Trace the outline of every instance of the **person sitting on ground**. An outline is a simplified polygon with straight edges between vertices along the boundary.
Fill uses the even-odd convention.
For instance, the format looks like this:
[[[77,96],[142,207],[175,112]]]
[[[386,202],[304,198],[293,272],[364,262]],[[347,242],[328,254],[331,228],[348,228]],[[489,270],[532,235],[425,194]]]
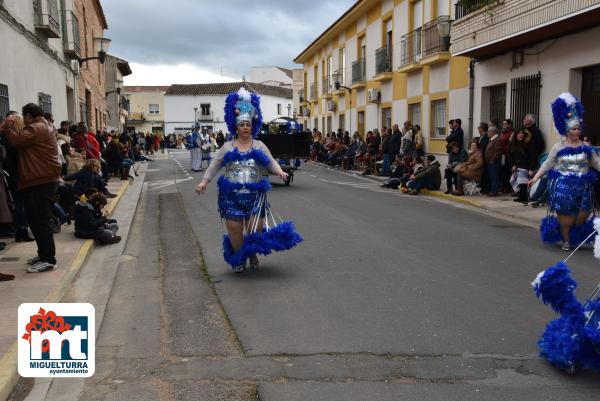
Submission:
[[[76,204],[74,213],[75,229],[75,236],[84,239],[94,239],[104,244],[111,244],[118,243],[122,238],[116,234],[118,230],[118,225],[116,220],[103,217],[102,210],[107,205],[107,200],[105,196],[92,190],[86,192]]]
[[[94,188],[98,190],[109,198],[113,198],[118,195],[109,192],[99,174],[101,167],[99,160],[95,159],[87,159],[83,168],[77,173],[68,175],[63,178],[64,181],[76,181],[73,190],[75,195],[79,196]]]
[[[461,149],[458,142],[453,142],[448,145],[449,154],[448,152],[448,163],[445,169],[445,177],[447,185],[447,189],[445,194],[451,194],[453,191],[453,186],[458,189],[457,175],[454,170],[458,164],[463,163],[468,160],[468,153],[463,149]]]
[[[413,169],[414,159],[410,156],[400,157],[400,155],[396,155],[396,165],[390,177],[384,181],[384,183],[380,186],[384,188],[398,189],[401,185],[405,186],[407,182],[413,173]]]
[[[457,196],[464,196],[464,180],[469,179],[480,182],[482,176],[484,171],[484,165],[483,156],[478,147],[478,141],[474,139],[470,141],[469,147],[468,158],[465,162],[459,164],[454,168],[454,172],[457,176],[456,190],[452,193]]]
[[[360,135],[357,130],[354,134],[348,146],[344,149],[342,159],[342,169],[349,169],[354,168],[354,159],[356,155],[358,148]]]
[[[343,138],[338,138],[340,139],[337,139],[333,148],[333,150],[329,151],[327,158],[327,164],[331,166],[335,166],[341,164],[341,162],[343,154],[345,147],[343,143]]]
[[[85,162],[85,155],[78,152],[67,143],[61,145],[61,150],[65,159],[66,163],[66,175],[74,174],[80,170],[84,166]]]
[[[103,155],[103,156],[107,163],[109,171],[118,172],[122,180],[127,180],[134,177],[130,177],[130,170],[133,164],[132,160],[124,156],[124,147],[118,141],[112,140],[108,145]]]
[[[427,166],[413,175],[407,185],[410,190],[408,193],[412,195],[417,195],[423,187],[424,188],[430,190],[439,190],[441,183],[440,163],[436,160],[435,156],[431,154],[427,156]]]

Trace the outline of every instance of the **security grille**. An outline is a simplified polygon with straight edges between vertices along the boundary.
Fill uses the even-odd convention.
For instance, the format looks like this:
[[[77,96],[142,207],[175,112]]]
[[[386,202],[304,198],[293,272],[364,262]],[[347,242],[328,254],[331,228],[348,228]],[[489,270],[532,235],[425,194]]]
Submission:
[[[541,80],[541,73],[512,79],[511,84],[512,95],[511,98],[511,118],[518,126],[523,122],[525,115],[530,113],[539,116]]]
[[[43,93],[39,93],[38,96],[38,104],[42,109],[45,113],[52,113],[52,102],[51,95],[50,95]]]
[[[8,87],[9,86],[2,84],[0,84],[0,116],[4,117],[10,110]]]

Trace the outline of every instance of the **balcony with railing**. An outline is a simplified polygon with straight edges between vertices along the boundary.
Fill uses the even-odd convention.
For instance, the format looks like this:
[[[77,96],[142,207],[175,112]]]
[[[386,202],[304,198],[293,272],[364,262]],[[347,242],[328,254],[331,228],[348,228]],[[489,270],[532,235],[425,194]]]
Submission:
[[[422,52],[422,29],[419,28],[401,37],[401,59],[400,66],[402,71],[410,71],[410,69],[417,65],[421,58]]]
[[[303,89],[297,92],[298,94],[298,98],[300,103],[304,103],[306,101],[305,92]]]
[[[352,86],[355,87],[364,86],[366,79],[366,59],[362,58],[357,60],[352,63]]]
[[[596,26],[600,16],[600,3],[596,0],[548,0],[544,1],[536,0],[461,0],[455,9],[456,20],[452,23],[451,34],[452,40],[451,51],[453,55],[459,55],[482,59],[488,58],[514,50]]]
[[[197,116],[198,121],[210,122],[213,121],[213,113],[212,111],[204,112],[200,112],[200,109]]]
[[[57,0],[33,0],[34,18],[36,29],[43,32],[49,38],[60,38],[60,33],[59,12]]]
[[[392,47],[385,46],[376,50],[375,55],[375,80],[384,80],[392,78]]]
[[[310,99],[308,99],[312,102],[316,102],[318,100],[317,85],[316,83],[311,83],[310,86]]]
[[[342,86],[346,86],[346,78],[345,69],[341,68],[337,70],[332,74],[332,79],[334,90],[337,91],[344,90],[342,89],[336,89],[336,87]]]
[[[63,28],[63,36],[64,52],[66,56],[76,59],[81,56],[80,40],[79,22],[76,16],[73,11],[65,11],[65,16]]]
[[[126,117],[130,112],[130,103],[129,99],[126,98],[122,96],[121,95],[120,106],[123,115],[124,114]]]
[[[438,62],[447,60],[451,57],[449,52],[450,44],[450,35],[451,20],[449,16],[441,16],[426,24],[422,28],[422,33],[421,64],[424,65],[432,64]]]

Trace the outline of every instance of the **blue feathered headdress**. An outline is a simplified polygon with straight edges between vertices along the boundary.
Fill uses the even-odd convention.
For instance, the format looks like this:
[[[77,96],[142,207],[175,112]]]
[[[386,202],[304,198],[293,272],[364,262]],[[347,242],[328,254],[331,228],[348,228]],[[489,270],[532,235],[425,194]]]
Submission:
[[[583,106],[579,100],[575,96],[570,93],[562,93],[552,104],[552,110],[555,126],[559,133],[561,135],[565,136],[569,130],[575,125],[579,125],[583,133],[583,112],[584,114]]]
[[[229,132],[228,139],[230,139],[237,134],[237,124],[242,121],[250,121],[252,125],[252,134],[255,139],[259,134],[263,119],[260,107],[260,99],[257,94],[248,92],[243,86],[238,92],[233,92],[228,95],[225,102],[225,121],[228,127]]]

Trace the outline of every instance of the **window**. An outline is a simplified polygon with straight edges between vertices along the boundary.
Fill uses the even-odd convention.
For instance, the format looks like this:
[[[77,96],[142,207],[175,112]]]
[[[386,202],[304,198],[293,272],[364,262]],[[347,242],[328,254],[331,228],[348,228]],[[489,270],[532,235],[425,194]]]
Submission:
[[[489,99],[490,108],[489,115],[490,119],[496,119],[501,123],[506,117],[506,85],[497,85],[489,88],[489,92],[490,100]]]
[[[10,110],[9,98],[8,87],[7,85],[0,84],[0,116],[4,117]]]
[[[385,108],[383,109],[382,110],[382,127],[391,128],[392,124],[392,109],[390,108]]]
[[[432,129],[433,137],[442,138],[446,136],[446,99],[441,99],[439,100],[435,100],[431,102],[432,122]]]
[[[51,95],[50,95],[43,93],[38,93],[38,104],[42,109],[45,113],[52,113],[52,104]]]
[[[511,98],[511,118],[518,126],[522,123],[526,114],[533,114],[539,117],[541,79],[541,73],[512,79],[511,84],[512,95]],[[501,121],[506,117],[502,116],[499,120]]]
[[[277,104],[277,114],[280,115],[282,114],[281,109],[281,104]]]
[[[415,103],[413,104],[409,104],[408,107],[408,115],[409,121],[411,121],[413,125],[421,125],[421,104],[419,103]],[[390,126],[387,127],[390,128]]]
[[[201,111],[201,115],[204,116],[209,116],[210,114],[210,104],[201,104],[200,107]]]
[[[160,114],[159,105],[160,104],[149,104],[149,114],[152,115],[158,115]]]

